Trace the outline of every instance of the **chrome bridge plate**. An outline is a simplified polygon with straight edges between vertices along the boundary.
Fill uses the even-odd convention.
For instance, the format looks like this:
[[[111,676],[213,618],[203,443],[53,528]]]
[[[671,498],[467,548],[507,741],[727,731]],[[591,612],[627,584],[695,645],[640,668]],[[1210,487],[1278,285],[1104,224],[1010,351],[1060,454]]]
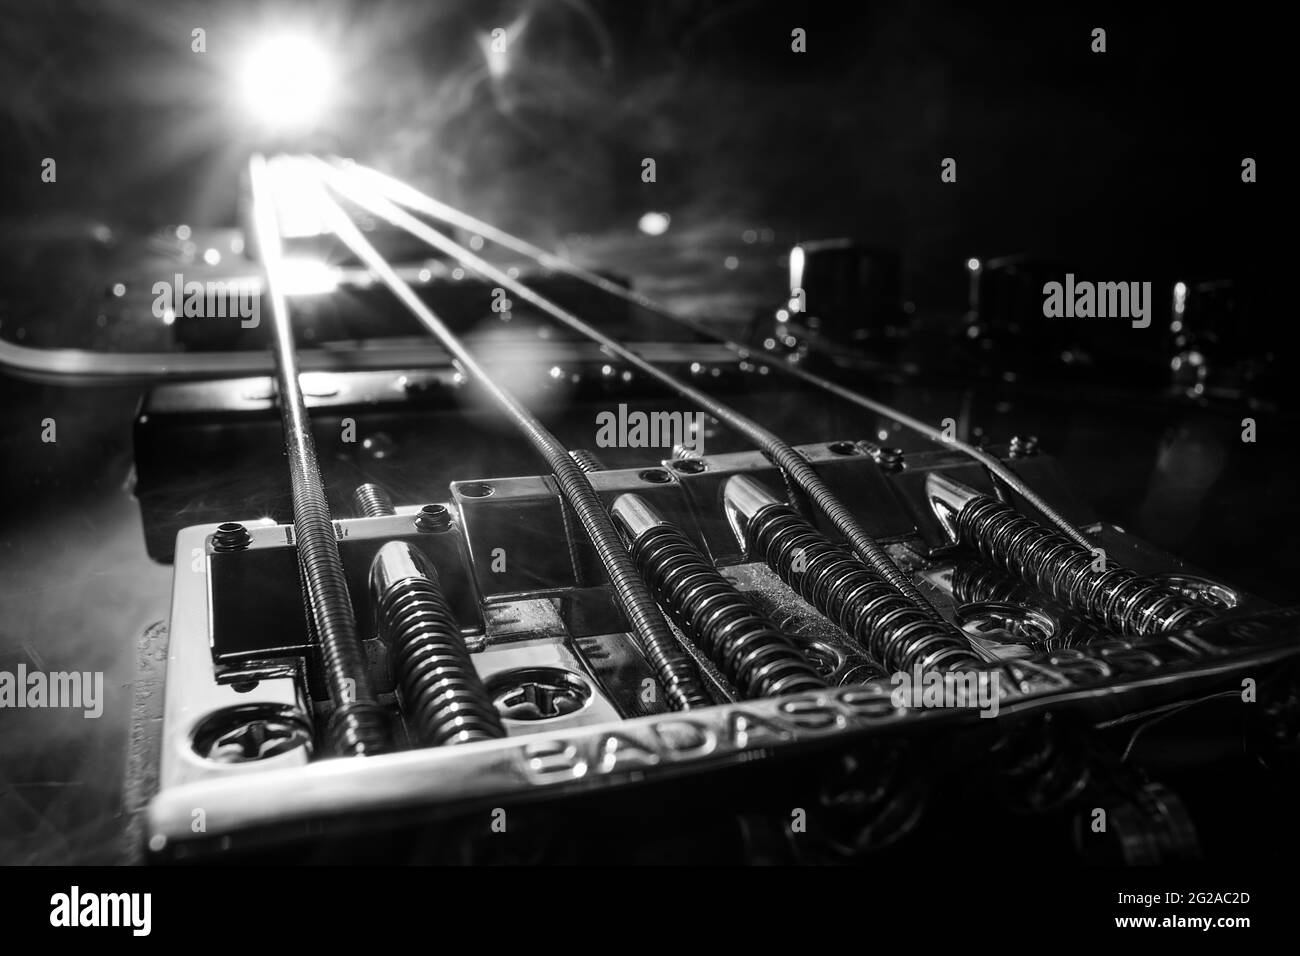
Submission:
[[[681,713],[666,710],[648,664],[632,646],[593,553],[567,517],[550,478],[530,477],[452,483],[452,527],[431,535],[417,527],[418,506],[401,507],[395,516],[336,520],[338,538],[363,634],[373,634],[364,578],[371,554],[384,540],[408,539],[436,562],[476,666],[507,717],[508,738],[465,746],[409,750],[363,759],[314,759],[310,744],[242,748],[259,759],[213,759],[213,721],[234,711],[289,715],[318,726],[326,703],[301,611],[290,526],[247,521],[250,541],[246,550],[223,554],[212,549],[215,524],[186,528],[177,539],[158,792],[147,810],[147,849],[161,861],[318,838],[337,827],[352,832],[411,817],[431,826],[469,812],[556,798],[592,795],[735,770],[785,772],[791,759],[938,732],[960,737],[1050,711],[1075,713],[1094,725],[1257,675],[1263,668],[1300,653],[1300,609],[1274,610],[1237,591],[1235,609],[1205,626],[1141,641],[1102,636],[986,655],[988,665],[963,706],[935,706],[915,687],[852,655],[843,635],[738,546],[716,502],[722,479],[743,470],[780,488],[774,468],[759,454],[708,457],[687,472],[664,460],[651,468],[593,473],[593,482],[605,499],[630,490],[647,496],[703,548],[730,579],[802,645],[832,686],[825,691],[743,702],[714,670],[714,706]],[[946,452],[914,457],[902,474],[885,474],[872,459],[819,445],[800,448],[951,621],[963,611],[952,586],[952,560],[940,537],[918,519],[924,470],[971,468]],[[1111,553],[1142,571],[1194,577],[1197,572],[1108,526],[1085,526]],[[380,642],[366,640],[382,701],[396,709]],[[1040,480],[1050,480],[1050,460],[1042,459]]]

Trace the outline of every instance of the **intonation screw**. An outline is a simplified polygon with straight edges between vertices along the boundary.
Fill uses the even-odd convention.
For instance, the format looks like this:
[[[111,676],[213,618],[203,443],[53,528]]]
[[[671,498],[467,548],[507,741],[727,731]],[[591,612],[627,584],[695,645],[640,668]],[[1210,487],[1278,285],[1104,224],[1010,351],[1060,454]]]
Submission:
[[[932,508],[952,540],[975,549],[985,561],[1007,571],[1056,602],[1090,618],[1094,622],[1124,635],[1147,636],[1180,627],[1193,627],[1211,618],[1214,610],[1190,600],[1160,582],[1126,567],[1104,561],[1104,555],[1083,547],[1000,502],[934,471],[926,477],[926,493]]]
[[[353,493],[352,500],[354,509],[361,517],[374,517],[389,516],[395,514],[395,509],[390,496],[382,486],[372,483],[367,483],[357,487]]]
[[[980,664],[964,635],[945,622],[933,619],[854,554],[828,540],[809,523],[747,475],[735,475],[724,485],[724,507],[727,520],[749,553],[765,562],[785,583],[837,625],[867,654],[884,667],[894,670],[972,668]]]
[[[568,451],[570,456],[584,473],[592,473],[606,470],[606,466],[599,457],[589,450],[585,449],[573,449]]]
[[[386,543],[374,557],[371,570],[371,587],[379,636],[389,646],[391,663],[404,713],[422,747],[467,743],[506,736],[502,721],[476,670],[451,607],[447,601],[433,565],[406,541]]]
[[[736,589],[677,527],[663,520],[647,501],[631,493],[616,498],[611,510],[630,543],[632,557],[653,593],[663,604],[679,627],[701,647],[728,679],[736,683],[749,699],[822,688],[826,686],[802,651]]]

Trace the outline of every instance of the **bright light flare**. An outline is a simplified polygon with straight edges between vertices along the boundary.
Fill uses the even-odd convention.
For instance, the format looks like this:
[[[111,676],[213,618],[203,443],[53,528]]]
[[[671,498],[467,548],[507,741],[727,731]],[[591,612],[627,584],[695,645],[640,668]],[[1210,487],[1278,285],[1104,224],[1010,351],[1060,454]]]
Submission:
[[[670,214],[651,211],[642,215],[638,223],[639,230],[646,235],[655,236],[662,235],[668,231],[671,221]]]
[[[307,296],[329,294],[338,289],[340,277],[338,271],[317,260],[303,257],[284,257],[280,263],[280,275],[283,293],[287,296]]]
[[[789,304],[789,311],[793,313],[800,312],[802,304],[802,293],[806,260],[806,251],[802,246],[796,245],[791,250],[789,257],[790,288],[792,297]]]
[[[292,239],[315,237],[328,233],[329,229],[322,212],[322,197],[320,183],[311,171],[294,159],[277,157],[269,161],[266,172],[267,179],[271,186],[270,194],[280,235]]]
[[[1174,302],[1173,306],[1175,314],[1180,316],[1184,314],[1186,305],[1187,291],[1187,287],[1184,282],[1180,281],[1174,285]]]
[[[237,83],[242,106],[265,131],[286,134],[307,133],[320,122],[329,103],[334,85],[334,69],[324,48],[310,36],[294,33],[281,33],[261,39],[250,48],[238,68]]]

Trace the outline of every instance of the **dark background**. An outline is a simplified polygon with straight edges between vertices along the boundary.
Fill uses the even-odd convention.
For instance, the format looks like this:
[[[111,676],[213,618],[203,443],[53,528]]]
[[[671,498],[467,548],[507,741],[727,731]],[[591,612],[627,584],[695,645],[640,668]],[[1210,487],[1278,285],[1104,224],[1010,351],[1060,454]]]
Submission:
[[[1140,9],[943,3],[832,3],[573,0],[542,2],[187,3],[146,0],[60,0],[45,4],[6,4],[0,18],[0,166],[5,212],[20,229],[55,230],[96,218],[119,224],[216,223],[233,218],[236,176],[251,144],[246,128],[227,106],[230,68],[246,37],[266,22],[309,20],[339,51],[346,97],[321,141],[423,185],[493,222],[543,240],[631,228],[646,207],[670,212],[677,232],[728,229],[731,223],[771,225],[785,240],[842,233],[904,249],[907,292],[922,307],[959,304],[966,285],[954,262],[1020,251],[1070,261],[1228,272],[1260,255],[1261,189],[1241,189],[1240,159],[1257,155],[1274,104],[1268,75],[1277,69],[1266,19],[1222,7],[1142,4]],[[506,74],[490,76],[483,46],[498,25],[512,29]],[[40,158],[59,160],[58,185],[40,184]],[[196,25],[207,29],[207,54],[192,54],[188,35]],[[958,159],[958,183],[939,182],[941,158]],[[640,182],[640,159],[657,158],[658,183]],[[1107,53],[1090,53],[1090,30],[1107,28]],[[792,28],[808,31],[808,53],[790,52]]]

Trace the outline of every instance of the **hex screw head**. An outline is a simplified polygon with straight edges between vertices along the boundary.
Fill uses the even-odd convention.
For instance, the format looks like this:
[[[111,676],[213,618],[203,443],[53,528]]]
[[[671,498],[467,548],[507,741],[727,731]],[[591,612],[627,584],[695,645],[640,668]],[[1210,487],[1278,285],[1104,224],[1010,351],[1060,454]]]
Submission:
[[[434,504],[428,504],[423,507],[415,519],[415,525],[418,530],[427,533],[436,533],[448,531],[451,526],[451,516],[448,510],[444,505]]]
[[[885,447],[880,449],[877,459],[881,468],[888,472],[897,472],[902,470],[905,465],[904,454],[901,449]]]
[[[219,552],[230,552],[244,550],[251,544],[251,535],[244,525],[234,522],[220,524],[213,536],[212,542],[213,550]]]

